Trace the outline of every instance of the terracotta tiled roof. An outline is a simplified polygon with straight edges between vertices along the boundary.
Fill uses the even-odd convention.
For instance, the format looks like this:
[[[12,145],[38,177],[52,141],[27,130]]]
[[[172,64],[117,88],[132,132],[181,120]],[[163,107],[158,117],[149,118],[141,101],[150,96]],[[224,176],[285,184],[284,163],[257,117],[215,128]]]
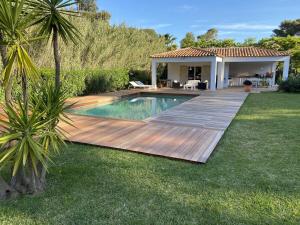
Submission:
[[[254,47],[240,47],[218,48],[198,48],[190,47],[192,48],[177,49],[179,50],[171,51],[157,54],[150,56],[153,58],[167,58],[190,57],[203,57],[208,56],[229,57],[266,57],[283,56],[287,56],[290,54],[287,52],[279,51],[267,49],[263,49]]]
[[[275,50],[258,48],[254,47],[232,47],[228,48],[214,48],[206,49],[213,52],[215,52],[218,56],[229,57],[256,57],[283,56],[287,56],[290,54],[287,52],[277,51]]]

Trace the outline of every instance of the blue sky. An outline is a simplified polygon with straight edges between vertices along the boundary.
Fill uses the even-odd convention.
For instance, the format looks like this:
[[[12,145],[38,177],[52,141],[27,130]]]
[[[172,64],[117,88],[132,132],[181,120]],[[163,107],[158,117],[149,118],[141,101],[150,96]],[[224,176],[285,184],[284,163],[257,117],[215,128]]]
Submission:
[[[186,32],[192,32],[196,35],[202,34],[208,29],[213,27],[219,29],[219,38],[232,38],[238,41],[242,41],[248,37],[254,37],[258,39],[272,35],[272,30],[278,26],[282,20],[300,18],[300,0],[210,0],[117,0],[97,0],[98,8],[108,10],[112,15],[111,23],[116,24],[125,23],[130,26],[141,28],[153,28],[160,34],[169,33],[177,37],[178,42],[185,36]]]

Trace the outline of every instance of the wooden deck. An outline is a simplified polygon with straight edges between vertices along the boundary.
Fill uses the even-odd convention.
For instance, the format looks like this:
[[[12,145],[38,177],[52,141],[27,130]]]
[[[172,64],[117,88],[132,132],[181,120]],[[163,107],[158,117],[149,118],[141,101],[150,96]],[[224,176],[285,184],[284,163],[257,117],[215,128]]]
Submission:
[[[208,92],[202,92],[201,95],[162,113],[155,118],[151,118],[145,121],[132,121],[108,119],[86,116],[70,115],[76,128],[64,125],[63,126],[68,132],[67,136],[69,141],[132,151],[141,153],[161,156],[196,162],[205,163],[208,159],[224,133],[225,129],[228,127],[246,98],[247,94],[240,91],[236,91],[224,90],[225,91]]]
[[[218,92],[204,92],[198,97],[193,98],[193,99],[182,104],[167,111],[163,112],[155,118],[150,119],[151,122],[166,123],[174,125],[178,125],[198,127],[221,130],[224,130],[228,127],[243,103],[247,95],[246,93],[240,92],[216,91]]]

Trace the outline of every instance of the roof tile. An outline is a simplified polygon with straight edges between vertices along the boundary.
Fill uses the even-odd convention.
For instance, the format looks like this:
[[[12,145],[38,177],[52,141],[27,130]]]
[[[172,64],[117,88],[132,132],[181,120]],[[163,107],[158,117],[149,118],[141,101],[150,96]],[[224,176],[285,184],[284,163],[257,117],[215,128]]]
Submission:
[[[191,47],[189,48],[180,49],[176,50],[162,53],[152,55],[151,57],[154,58],[168,58],[191,57],[203,57],[207,56],[230,57],[265,57],[284,56],[288,56],[289,54],[288,52],[284,51],[278,51],[269,49],[265,49],[253,47],[239,47],[217,48],[197,48]]]

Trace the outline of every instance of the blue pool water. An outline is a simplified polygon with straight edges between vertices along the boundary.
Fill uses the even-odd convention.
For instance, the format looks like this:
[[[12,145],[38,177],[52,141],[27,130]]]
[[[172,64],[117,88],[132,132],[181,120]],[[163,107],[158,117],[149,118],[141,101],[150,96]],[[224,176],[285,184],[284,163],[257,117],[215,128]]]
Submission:
[[[194,97],[191,96],[165,95],[143,95],[137,96],[124,98],[114,102],[110,104],[104,105],[94,106],[89,108],[85,108],[73,109],[69,111],[72,113],[83,115],[97,116],[102,117],[122,119],[135,120],[143,120],[150,117],[154,116],[165,110],[169,109],[182,103]]]

